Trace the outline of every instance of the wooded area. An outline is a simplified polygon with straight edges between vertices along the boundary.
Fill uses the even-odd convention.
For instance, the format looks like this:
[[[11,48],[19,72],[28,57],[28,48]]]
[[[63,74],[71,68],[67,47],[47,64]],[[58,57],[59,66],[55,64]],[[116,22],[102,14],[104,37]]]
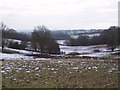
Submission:
[[[96,45],[107,44],[108,47],[113,51],[114,51],[114,49],[120,45],[120,39],[119,41],[120,35],[120,27],[115,26],[111,26],[111,27],[105,30],[102,31],[104,32],[101,32],[99,36],[96,36],[90,37],[86,35],[81,35],[81,34],[77,37],[79,38],[73,38],[69,35],[65,33],[63,33],[59,31],[58,33],[54,31],[54,33],[52,32],[51,34],[51,31],[44,26],[38,26],[34,27],[33,32],[31,34],[27,34],[22,32],[17,32],[16,30],[8,28],[7,27],[7,26],[3,24],[5,23],[1,23],[2,37],[2,47],[3,49],[5,45],[11,48],[24,49],[27,47],[29,41],[31,45],[32,50],[33,48],[35,52],[36,51],[40,51],[42,53],[58,53],[56,54],[60,53],[60,49],[58,43],[57,45],[56,39],[60,39],[59,37],[62,37],[63,39],[67,39],[66,41],[66,45],[71,46],[83,46]],[[8,43],[7,39],[15,39],[23,41],[19,44],[18,42],[13,42],[11,41]],[[55,35],[58,35],[58,38],[57,36]]]

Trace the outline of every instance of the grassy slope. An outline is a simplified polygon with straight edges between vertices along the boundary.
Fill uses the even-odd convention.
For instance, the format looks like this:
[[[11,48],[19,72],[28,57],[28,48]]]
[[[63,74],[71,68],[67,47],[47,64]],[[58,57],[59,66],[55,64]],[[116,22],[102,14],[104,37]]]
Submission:
[[[3,87],[18,87],[37,88],[35,87],[42,88],[65,88],[100,88],[117,88],[118,86],[118,61],[116,60],[103,60],[81,59],[53,59],[55,60],[45,61],[19,61],[21,60],[15,61],[3,61],[3,69],[7,73],[3,73]],[[8,70],[12,72],[8,73],[7,72],[7,71],[6,66],[8,66],[12,69]],[[39,67],[39,68],[37,71],[36,68]],[[26,71],[30,71],[31,72],[26,72]]]

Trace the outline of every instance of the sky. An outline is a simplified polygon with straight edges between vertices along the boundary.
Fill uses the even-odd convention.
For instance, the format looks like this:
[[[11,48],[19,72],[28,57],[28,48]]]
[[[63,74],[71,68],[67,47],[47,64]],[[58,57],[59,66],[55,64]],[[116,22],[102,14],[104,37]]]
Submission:
[[[17,29],[18,30],[33,30],[34,27],[40,25],[45,25],[48,29],[52,30],[69,29],[105,29],[110,27],[111,26],[117,26],[118,24],[118,1],[120,0],[0,0],[0,22],[4,22],[9,28]]]

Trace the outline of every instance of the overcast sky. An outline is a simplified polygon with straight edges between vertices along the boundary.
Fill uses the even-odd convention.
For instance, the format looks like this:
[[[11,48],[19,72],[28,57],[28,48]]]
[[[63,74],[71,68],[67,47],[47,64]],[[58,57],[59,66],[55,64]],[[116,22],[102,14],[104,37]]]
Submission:
[[[40,25],[44,25],[48,27],[50,29],[79,29],[77,28],[84,29],[90,29],[95,28],[93,29],[104,28],[108,28],[111,26],[116,25],[114,26],[118,25],[118,1],[120,0],[0,0],[0,22],[3,21],[8,27],[13,28],[19,30],[32,30],[34,26]]]

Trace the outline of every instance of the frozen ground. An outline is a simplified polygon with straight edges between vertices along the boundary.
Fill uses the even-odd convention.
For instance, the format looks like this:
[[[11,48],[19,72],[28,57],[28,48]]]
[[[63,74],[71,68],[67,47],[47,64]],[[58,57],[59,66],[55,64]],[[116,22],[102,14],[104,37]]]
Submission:
[[[43,58],[35,58],[32,56],[26,56],[23,54],[11,54],[1,53],[0,51],[0,61],[1,59],[10,60],[49,60],[51,59]]]
[[[72,53],[70,52],[75,52],[80,53],[80,56],[84,56],[97,57],[101,57],[106,56],[110,54],[111,53],[106,51],[108,51],[106,47],[106,45],[99,45],[97,46],[60,46],[61,50],[62,51],[66,53],[67,54]],[[94,50],[100,50],[100,52],[94,52]]]
[[[110,53],[108,52],[98,52],[100,53],[96,53],[84,54],[78,56],[83,56],[96,57],[106,57],[110,55]]]
[[[24,50],[14,49],[6,47],[4,48],[6,49],[16,51],[23,54],[39,54],[39,52],[36,52]]]
[[[80,54],[79,56],[82,57],[82,56],[97,57],[107,57],[111,55],[111,53],[115,53],[114,52],[110,52],[110,49],[109,51],[106,45],[100,45],[86,46],[68,46],[60,45],[60,49],[62,53],[63,52],[66,54],[73,53],[71,52],[76,52]],[[13,49],[5,47],[5,49],[6,49],[19,52],[20,53],[22,54],[14,54],[0,53],[0,59],[11,60],[18,60],[16,59],[25,60],[48,60],[50,59],[42,58],[35,58],[32,56],[25,56],[25,54],[39,54],[39,52],[36,52],[24,50]],[[60,40],[56,42],[60,43],[58,44],[64,44],[65,40]],[[99,50],[99,52],[94,52],[94,50]],[[120,58],[120,57],[116,55],[115,58]],[[119,48],[116,48],[116,50],[120,50],[120,46]],[[64,56],[64,54],[61,55]]]
[[[120,59],[120,56],[118,55],[112,55],[112,54],[117,52],[118,51],[119,52],[120,51],[120,47],[116,48],[114,52],[111,52],[110,48],[109,50],[108,47],[105,45],[100,45],[86,46],[64,46],[60,45],[61,52],[65,52],[63,53],[68,54],[74,52],[81,54],[78,56],[83,57],[83,56],[94,57],[111,57],[116,59]],[[95,52],[95,50],[98,50],[98,52]]]
[[[60,44],[65,44],[65,41],[67,40],[57,40],[57,43]]]
[[[49,60],[51,59],[43,58],[35,58],[32,56],[25,56],[25,54],[39,54],[39,52],[35,52],[31,51],[23,50],[14,49],[5,47],[5,49],[19,52],[21,54],[16,54],[2,53],[0,51],[0,61],[1,59],[10,60]],[[0,46],[0,48],[1,48],[1,47]]]
[[[14,42],[18,42],[20,45],[21,41],[22,40],[11,39],[7,39],[7,41],[9,41],[10,43],[10,41]]]

